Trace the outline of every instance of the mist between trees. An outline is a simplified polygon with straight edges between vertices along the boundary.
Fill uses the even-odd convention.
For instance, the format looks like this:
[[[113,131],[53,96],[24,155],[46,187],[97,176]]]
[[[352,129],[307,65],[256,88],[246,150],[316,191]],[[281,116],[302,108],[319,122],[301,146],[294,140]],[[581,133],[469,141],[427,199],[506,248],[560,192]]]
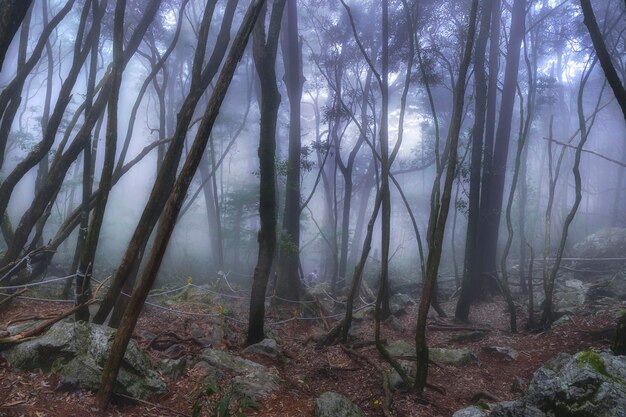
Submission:
[[[323,286],[325,292],[346,302],[338,321],[319,345],[345,342],[363,290],[375,297],[375,343],[381,355],[419,393],[426,387],[428,356],[425,334],[427,313],[443,297],[457,296],[455,317],[467,322],[473,304],[496,295],[508,300],[511,332],[518,330],[514,297],[532,295],[532,274],[540,278],[545,299],[528,325],[547,327],[554,321],[553,292],[563,260],[572,256],[572,244],[606,227],[626,228],[625,168],[626,164],[626,4],[620,0],[580,1],[286,0],[39,0],[18,2],[2,0],[0,4],[0,138],[1,286],[17,287],[51,276],[71,275],[62,296],[75,299],[75,318],[118,328],[99,395],[99,405],[105,408],[122,357],[149,291],[154,287],[215,283],[227,275],[230,283],[250,292],[247,344],[264,339],[267,293],[292,302],[310,298],[310,288]],[[410,377],[388,353],[380,337],[380,322],[391,315],[389,299],[399,287],[413,285],[419,295],[416,337],[417,374]],[[108,279],[98,292],[97,311],[87,309],[98,282]]]

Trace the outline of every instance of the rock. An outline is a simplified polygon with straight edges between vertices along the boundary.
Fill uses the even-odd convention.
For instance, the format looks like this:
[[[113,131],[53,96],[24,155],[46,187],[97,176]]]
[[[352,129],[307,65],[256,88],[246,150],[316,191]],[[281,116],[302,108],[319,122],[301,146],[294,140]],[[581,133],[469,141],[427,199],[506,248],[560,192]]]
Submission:
[[[277,358],[279,354],[279,349],[276,341],[272,339],[266,338],[260,342],[249,346],[242,352],[252,354],[259,354],[273,358]]]
[[[560,291],[555,294],[555,311],[557,315],[568,314],[574,313],[576,309],[577,309],[583,305],[585,301],[586,293],[585,289],[568,288],[564,291]]]
[[[318,397],[315,402],[315,417],[364,417],[365,415],[358,406],[357,406],[344,396],[338,393],[332,392],[325,392]]]
[[[435,362],[456,367],[461,367],[474,362],[478,362],[478,358],[468,349],[459,349],[437,348],[429,348],[429,359]]]
[[[596,417],[626,415],[626,357],[615,356],[606,352],[585,351],[572,356],[563,355],[557,360],[535,372],[533,379],[525,396],[526,401],[538,406],[541,410],[558,412],[564,415],[594,416]]]
[[[387,349],[390,355],[396,357],[415,357],[415,346],[409,343],[402,340],[398,340],[388,343]]]
[[[389,385],[391,389],[404,391],[410,388],[405,385],[399,373],[393,368],[389,375]],[[415,363],[403,360],[399,361],[404,370],[410,377],[414,379],[415,375]]]
[[[268,368],[263,365],[231,354],[223,351],[212,349],[204,349],[199,357],[200,361],[196,366],[200,365],[207,370],[207,378],[216,381],[223,377],[222,371],[232,372],[238,374],[231,380],[229,388],[231,395],[238,400],[242,400],[247,399],[253,401],[257,401],[267,394],[279,388],[282,380],[274,368]]]
[[[578,257],[589,258],[623,257],[626,252],[626,229],[622,228],[605,228],[588,236],[581,242],[573,246],[574,251],[574,255]]]
[[[551,327],[554,328],[562,326],[571,322],[571,320],[570,316],[566,314],[562,316],[551,324]]]
[[[254,401],[258,401],[264,396],[279,388],[282,380],[273,368],[268,370],[255,370],[247,374],[234,377],[230,385],[231,393],[237,400],[248,399]]]
[[[565,416],[588,417],[607,417],[626,416],[626,357],[613,355],[609,352],[582,351],[573,356],[562,353],[536,371],[526,393],[518,400],[499,403],[491,406],[489,412],[485,414],[491,417],[511,417],[517,416],[526,417]]]
[[[487,417],[488,413],[484,410],[476,406],[471,406],[464,409],[456,411],[453,415],[452,417]]]
[[[466,349],[432,348],[429,348],[429,359],[437,363],[459,367],[460,367],[479,360],[470,350]],[[388,344],[387,349],[392,357],[413,358],[415,357],[415,349],[414,345],[401,340],[397,340]]]
[[[410,296],[406,294],[398,293],[391,296],[389,302],[390,300],[390,304],[396,304],[400,306],[405,307],[413,305],[416,303],[414,299]]]
[[[81,322],[77,323],[59,322],[53,326],[41,337],[21,343],[4,351],[2,355],[12,367],[21,370],[41,369],[47,372],[58,373],[67,384],[75,383],[82,388],[96,391],[100,386],[100,377],[108,355],[109,348],[116,331],[108,327]],[[162,394],[166,392],[166,386],[149,367],[149,362],[134,340],[131,340],[126,351],[114,389],[117,392],[139,398],[146,398],[154,394]]]
[[[247,373],[254,370],[264,369],[264,366],[258,363],[236,356],[230,354],[230,353],[214,349],[204,349],[199,356],[199,359],[218,369],[239,373]]]
[[[179,359],[166,359],[162,360],[159,364],[159,368],[163,374],[173,381],[181,377],[185,371],[187,364],[186,358],[181,358]]]
[[[353,316],[353,320],[358,321],[360,321],[368,317],[372,317],[374,313],[374,306],[368,306],[354,311]]]
[[[525,402],[518,400],[514,401],[508,401],[496,404],[490,410],[488,416],[491,417],[544,417],[546,416],[541,410],[534,406]]]
[[[390,306],[390,311],[392,315],[397,317],[403,315],[407,313],[407,311],[405,307],[399,304],[391,303]]]
[[[516,360],[519,354],[517,351],[511,348],[507,347],[491,346],[483,347],[482,350],[489,353],[495,354],[509,361]]]
[[[626,278],[623,272],[618,272],[618,273],[609,278],[600,279],[600,280],[591,285],[586,294],[586,299],[589,301],[597,301],[603,298],[611,298],[626,301]]]

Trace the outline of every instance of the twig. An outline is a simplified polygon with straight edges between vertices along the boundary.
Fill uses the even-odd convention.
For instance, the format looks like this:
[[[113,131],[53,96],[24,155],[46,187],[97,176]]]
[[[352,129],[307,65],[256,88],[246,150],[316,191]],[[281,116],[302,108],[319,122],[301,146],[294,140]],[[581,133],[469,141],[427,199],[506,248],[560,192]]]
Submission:
[[[14,293],[0,301],[0,306],[1,306],[7,303],[16,297],[26,292],[27,290],[27,288],[25,288],[21,290]]]
[[[161,409],[166,410],[180,416],[191,417],[190,415],[173,409],[163,405],[156,403],[151,402],[119,393],[113,393],[113,395],[119,397],[140,403],[146,405],[152,406]]]

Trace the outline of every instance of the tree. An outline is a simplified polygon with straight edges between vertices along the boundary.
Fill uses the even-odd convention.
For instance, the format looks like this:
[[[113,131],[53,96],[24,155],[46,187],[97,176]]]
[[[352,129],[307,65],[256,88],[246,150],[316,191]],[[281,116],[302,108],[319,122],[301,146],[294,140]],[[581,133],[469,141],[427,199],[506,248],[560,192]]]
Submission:
[[[103,371],[101,382],[101,387],[97,395],[97,403],[100,410],[106,409],[110,399],[122,359],[144,303],[155,280],[183,203],[191,182],[205,151],[206,146],[211,137],[211,132],[214,125],[238,64],[243,54],[250,35],[255,25],[256,20],[265,4],[264,0],[256,0],[251,2],[241,24],[213,90],[194,140],[180,173],[177,177],[171,192],[167,199],[160,224],[157,229],[155,241],[145,268],[131,297],[113,342],[111,346],[107,363]],[[195,71],[201,70],[199,65]]]
[[[258,235],[258,256],[253,278],[246,343],[250,345],[264,340],[265,296],[276,245],[276,226],[277,220],[275,168],[276,138],[276,125],[281,98],[276,81],[276,60],[282,16],[286,0],[277,0],[273,3],[269,22],[269,26],[266,33],[265,17],[267,13],[267,7],[264,7],[253,33],[253,54],[257,73],[259,77],[260,96],[259,105],[261,115],[258,152],[259,160],[259,206],[260,228]]]
[[[25,17],[32,3],[32,0],[0,0],[0,71],[2,69],[7,50],[13,38]]]
[[[612,90],[621,109],[626,123],[626,89],[623,85],[611,60],[611,55],[608,50],[597,22],[591,4],[590,0],[580,0],[580,2],[584,17],[584,23],[588,30],[597,56],[603,70],[606,78]]]
[[[289,103],[289,135],[288,166],[285,193],[285,202],[283,220],[283,229],[281,235],[279,248],[278,267],[277,295],[290,300],[298,300],[300,295],[299,253],[300,248],[301,158],[302,147],[301,138],[301,114],[300,109],[304,79],[302,71],[302,43],[299,38],[298,29],[298,17],[296,0],[288,0],[286,4],[285,27],[283,34],[283,58],[285,70],[285,81]]]

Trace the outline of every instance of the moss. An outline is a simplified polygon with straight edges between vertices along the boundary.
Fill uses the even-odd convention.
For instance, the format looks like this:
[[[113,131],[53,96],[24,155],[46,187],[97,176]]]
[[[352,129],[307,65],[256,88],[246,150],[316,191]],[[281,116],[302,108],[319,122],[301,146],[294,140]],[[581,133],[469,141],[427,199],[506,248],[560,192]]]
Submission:
[[[612,379],[611,375],[607,372],[606,367],[602,358],[597,352],[591,351],[586,351],[581,353],[577,359],[578,363],[581,367],[587,364],[589,364],[595,371],[604,376]]]

